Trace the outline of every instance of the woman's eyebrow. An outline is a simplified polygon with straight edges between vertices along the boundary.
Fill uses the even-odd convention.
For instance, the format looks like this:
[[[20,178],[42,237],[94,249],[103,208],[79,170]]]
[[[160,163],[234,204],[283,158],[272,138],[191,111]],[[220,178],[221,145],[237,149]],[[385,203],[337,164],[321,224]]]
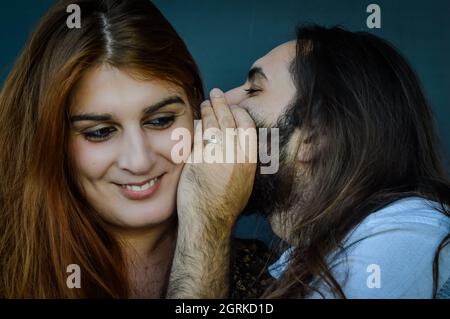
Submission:
[[[152,113],[165,106],[173,104],[181,104],[186,105],[182,98],[179,96],[174,95],[176,96],[171,96],[166,98],[163,100],[152,105],[148,107],[144,110],[144,114],[147,114]]]
[[[70,122],[72,123],[82,121],[91,121],[95,122],[110,121],[112,120],[112,115],[107,113],[103,114],[91,113],[82,114],[76,115],[70,117]],[[152,113],[165,106],[173,104],[179,104],[186,105],[182,98],[178,96],[170,96],[144,109],[143,113],[146,114]]]
[[[112,119],[112,115],[108,114],[98,114],[90,113],[88,114],[83,114],[72,116],[70,118],[70,122],[72,123],[80,121],[98,121],[96,122],[105,121],[109,121]]]

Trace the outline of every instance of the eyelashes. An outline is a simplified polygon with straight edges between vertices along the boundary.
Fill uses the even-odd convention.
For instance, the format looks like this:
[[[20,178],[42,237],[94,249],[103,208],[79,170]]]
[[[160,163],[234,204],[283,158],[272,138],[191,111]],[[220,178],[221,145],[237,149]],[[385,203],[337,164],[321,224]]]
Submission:
[[[171,115],[169,116],[164,116],[150,120],[144,122],[144,126],[151,126],[157,128],[166,128],[172,125],[175,120],[175,115]]]
[[[100,142],[105,141],[112,137],[118,130],[115,126],[105,126],[94,130],[85,131],[81,133],[86,140],[94,142]],[[143,122],[143,126],[147,128],[156,129],[160,130],[168,128],[175,122],[175,115],[171,115],[169,116],[163,116],[149,120]]]
[[[245,91],[247,96],[251,96],[254,95],[254,94],[262,91],[261,89],[251,88],[243,90]]]
[[[116,128],[112,127],[104,127],[91,131],[82,132],[82,134],[86,140],[93,141],[101,141],[105,140],[114,134],[117,130]]]

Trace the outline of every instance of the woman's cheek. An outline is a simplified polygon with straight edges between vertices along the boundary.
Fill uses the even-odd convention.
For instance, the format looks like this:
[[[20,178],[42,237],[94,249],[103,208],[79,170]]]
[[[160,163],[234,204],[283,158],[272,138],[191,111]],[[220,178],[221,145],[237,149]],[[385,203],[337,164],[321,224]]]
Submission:
[[[93,178],[99,177],[104,175],[106,170],[110,167],[114,157],[113,147],[104,143],[94,143],[84,140],[81,136],[72,142],[70,155],[78,174],[84,177]]]
[[[178,122],[177,125],[174,125],[168,129],[157,132],[156,134],[148,138],[152,138],[154,142],[152,144],[155,150],[165,158],[174,164],[179,165],[178,161],[175,162],[172,158],[172,151],[175,151],[179,149],[181,144],[182,146],[190,151],[193,139],[193,123],[187,119],[183,119]]]

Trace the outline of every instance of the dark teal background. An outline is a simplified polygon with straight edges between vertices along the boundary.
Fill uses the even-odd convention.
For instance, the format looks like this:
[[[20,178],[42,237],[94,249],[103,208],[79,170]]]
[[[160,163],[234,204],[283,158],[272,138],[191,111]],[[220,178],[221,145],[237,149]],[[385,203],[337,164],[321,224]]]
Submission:
[[[253,62],[276,46],[295,37],[295,27],[298,23],[313,22],[326,25],[340,25],[352,31],[370,31],[390,41],[405,55],[419,75],[436,116],[439,132],[447,154],[450,148],[450,0],[399,0],[377,1],[343,0],[252,0],[246,1],[230,0],[226,1],[210,0],[160,0],[155,2],[187,43],[200,67],[206,88],[210,89],[217,86],[226,90],[243,82],[247,71]],[[365,10],[370,3],[377,3],[381,8],[381,29],[367,29],[366,22],[368,15]]]
[[[255,60],[277,45],[295,37],[295,27],[298,23],[313,22],[326,25],[340,25],[352,31],[362,30],[372,32],[390,41],[405,55],[419,75],[433,109],[448,166],[450,143],[450,0],[385,0],[381,1],[333,0],[250,0],[246,1],[230,0],[225,1],[213,0],[157,0],[153,1],[178,31],[187,44],[200,67],[207,91],[215,86],[227,90],[243,82],[248,69]],[[21,1],[0,1],[0,84],[2,82],[39,18],[53,2],[49,0],[35,0]],[[366,6],[372,2],[381,6],[381,29],[369,30],[366,25]],[[243,229],[255,223],[254,219],[250,218],[241,222]]]
[[[199,65],[207,90],[217,86],[226,90],[244,81],[247,70],[255,60],[280,43],[295,38],[294,30],[297,23],[312,22],[328,25],[341,25],[353,31],[360,30],[369,31],[381,36],[392,42],[409,60],[419,75],[435,114],[438,128],[448,164],[450,145],[450,0],[394,0],[372,1],[348,0],[250,0],[246,1],[230,0],[156,0],[155,3],[183,37]],[[0,1],[0,82],[1,84],[37,21],[53,2],[50,0]],[[381,6],[382,28],[370,30],[366,26],[366,6],[371,3],[376,3]]]

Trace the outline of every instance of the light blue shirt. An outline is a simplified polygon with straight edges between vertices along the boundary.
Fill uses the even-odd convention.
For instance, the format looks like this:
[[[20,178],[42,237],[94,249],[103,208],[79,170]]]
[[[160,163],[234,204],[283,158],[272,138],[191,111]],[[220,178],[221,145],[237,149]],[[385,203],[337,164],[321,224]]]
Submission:
[[[433,261],[437,248],[444,237],[450,233],[450,219],[436,209],[438,204],[419,197],[409,197],[395,202],[369,215],[347,235],[343,242],[345,253],[336,252],[329,257],[331,272],[341,286],[347,298],[433,298]],[[450,245],[447,245],[440,253],[438,291],[450,277]],[[285,270],[289,262],[289,256],[293,249],[291,248],[282,254],[278,261],[270,266],[269,271],[273,277],[279,278]],[[326,298],[337,298],[324,283],[319,281],[314,284]],[[319,293],[313,293],[308,298],[323,298]]]

